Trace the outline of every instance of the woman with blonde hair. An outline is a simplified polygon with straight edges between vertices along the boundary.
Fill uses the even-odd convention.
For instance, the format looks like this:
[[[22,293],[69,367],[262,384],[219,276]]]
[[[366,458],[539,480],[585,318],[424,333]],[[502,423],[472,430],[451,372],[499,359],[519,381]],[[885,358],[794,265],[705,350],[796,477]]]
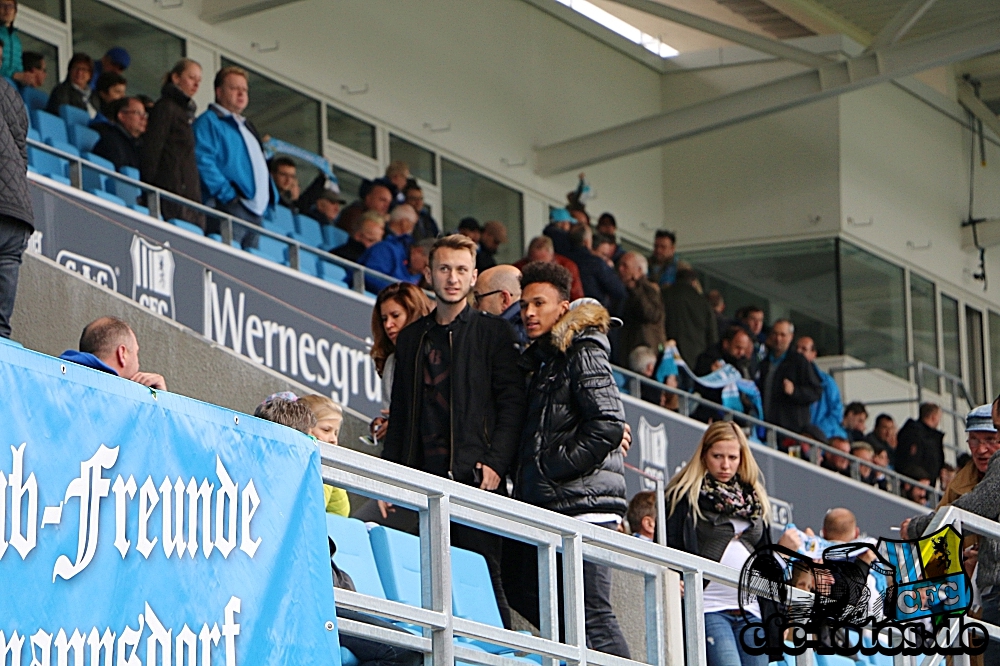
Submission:
[[[382,379],[382,412],[387,415],[391,398],[395,359],[395,345],[399,332],[409,324],[414,322],[432,311],[434,307],[431,301],[420,288],[412,284],[400,282],[385,287],[378,295],[372,312],[371,327],[373,342],[370,353],[377,371]],[[373,420],[371,425],[372,435],[377,438],[382,437],[387,429],[387,419],[383,416]]]
[[[316,424],[309,430],[308,434],[323,442],[336,446],[338,445],[340,428],[343,422],[343,410],[341,406],[328,397],[320,395],[306,395],[297,400],[304,404],[316,418]],[[351,508],[347,492],[343,489],[324,484],[324,496],[327,512],[349,517]]]
[[[693,456],[686,466],[671,479],[666,488],[668,546],[710,559],[740,571],[755,549],[771,542],[769,531],[770,507],[761,472],[753,456],[744,432],[733,423],[724,421],[711,424],[704,433]],[[750,621],[761,622],[761,606],[769,617],[775,610],[770,600],[760,599],[741,609],[737,589],[718,582],[708,582],[704,590],[704,604],[708,666],[767,666],[768,655],[752,656],[746,653],[740,641],[740,632]],[[795,549],[794,537],[787,533],[779,543]],[[768,641],[776,640],[768,631]],[[780,630],[775,637],[780,646]]]

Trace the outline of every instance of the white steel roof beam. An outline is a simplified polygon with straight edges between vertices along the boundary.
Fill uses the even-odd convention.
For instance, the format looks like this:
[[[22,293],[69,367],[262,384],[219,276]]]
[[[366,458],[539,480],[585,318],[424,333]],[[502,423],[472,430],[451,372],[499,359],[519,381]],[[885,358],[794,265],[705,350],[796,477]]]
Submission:
[[[828,62],[819,68],[690,106],[638,120],[536,149],[536,171],[543,176],[554,175],[637,152],[716,129],[948,64],[1000,50],[1000,20],[993,20],[928,36],[839,62]]]
[[[870,52],[894,45],[910,30],[931,6],[935,4],[936,0],[910,0],[882,28],[865,51]]]

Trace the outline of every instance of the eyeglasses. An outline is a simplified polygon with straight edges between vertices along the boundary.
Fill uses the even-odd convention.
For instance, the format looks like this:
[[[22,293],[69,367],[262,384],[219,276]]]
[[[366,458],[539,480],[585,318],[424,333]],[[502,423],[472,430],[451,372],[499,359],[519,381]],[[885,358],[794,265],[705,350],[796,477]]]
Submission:
[[[6,10],[15,9],[17,7],[16,3],[8,2],[3,2],[5,3],[0,3],[0,9]]]
[[[498,294],[503,292],[503,290],[495,290],[486,293],[480,294],[474,294],[474,299],[476,306],[484,299],[492,295]]]
[[[148,113],[144,111],[133,110],[124,110],[123,113],[132,114],[137,114],[141,118],[148,118]]]
[[[1000,438],[978,439],[969,438],[967,442],[970,449],[984,447],[1000,445]]]

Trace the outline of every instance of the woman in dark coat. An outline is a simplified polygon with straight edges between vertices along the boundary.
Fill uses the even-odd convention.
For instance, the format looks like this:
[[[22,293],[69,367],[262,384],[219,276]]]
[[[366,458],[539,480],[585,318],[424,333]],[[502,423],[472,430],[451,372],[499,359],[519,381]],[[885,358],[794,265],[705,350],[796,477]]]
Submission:
[[[67,77],[52,90],[46,108],[47,112],[58,116],[60,107],[64,105],[74,106],[88,112],[91,119],[97,115],[97,101],[90,87],[90,82],[93,70],[93,62],[89,55],[82,53],[75,53],[69,63]]]
[[[201,204],[200,180],[195,155],[195,140],[192,127],[197,107],[192,98],[196,94],[201,82],[202,70],[198,63],[189,59],[181,59],[167,75],[161,91],[161,97],[154,106],[149,116],[147,130],[143,137],[141,176],[143,181]],[[163,219],[181,218],[204,228],[205,222],[204,216],[195,210],[177,203],[161,200],[161,212]]]
[[[771,542],[769,532],[770,504],[763,485],[762,475],[753,457],[743,430],[730,422],[721,421],[708,427],[689,463],[670,480],[665,492],[668,510],[667,545],[740,570],[754,550]],[[704,588],[704,601],[707,666],[768,666],[768,655],[750,656],[740,643],[740,631],[750,622],[761,622],[761,607],[769,617],[777,607],[763,598],[741,609],[737,588],[711,581]],[[792,531],[778,543],[795,551],[797,545]],[[781,642],[780,634],[769,637],[769,642]]]

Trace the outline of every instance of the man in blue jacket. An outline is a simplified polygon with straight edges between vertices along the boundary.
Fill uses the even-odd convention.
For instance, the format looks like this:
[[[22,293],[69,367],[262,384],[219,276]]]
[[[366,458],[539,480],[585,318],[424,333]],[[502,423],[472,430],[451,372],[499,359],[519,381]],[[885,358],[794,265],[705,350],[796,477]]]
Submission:
[[[817,355],[814,340],[808,336],[803,336],[798,339],[796,350],[811,363],[822,384],[822,393],[819,399],[810,405],[810,412],[812,424],[822,431],[827,438],[835,437],[849,439],[847,433],[842,425],[844,408],[839,388],[831,375],[819,369],[815,362]]]
[[[139,347],[136,336],[130,326],[122,320],[115,317],[106,316],[93,321],[84,328],[79,343],[79,350],[66,350],[59,358],[127,379],[153,389],[166,390],[165,380],[162,375],[140,371],[139,358]]]
[[[217,74],[214,81],[216,101],[195,121],[193,127],[196,143],[195,152],[201,180],[204,203],[260,227],[265,212],[275,199],[274,186],[270,177],[259,134],[251,122],[242,115],[249,103],[248,74],[238,66],[223,67]],[[256,234],[242,229],[234,229],[234,239],[239,240],[245,248],[256,243]],[[206,233],[218,232],[218,221],[210,221]]]
[[[384,239],[368,248],[358,259],[358,263],[373,270],[391,276],[397,281],[418,284],[421,276],[412,274],[407,269],[410,246],[413,242],[412,233],[419,218],[413,207],[403,203],[392,210]],[[390,283],[381,278],[369,277],[366,281],[367,288],[375,294]]]

